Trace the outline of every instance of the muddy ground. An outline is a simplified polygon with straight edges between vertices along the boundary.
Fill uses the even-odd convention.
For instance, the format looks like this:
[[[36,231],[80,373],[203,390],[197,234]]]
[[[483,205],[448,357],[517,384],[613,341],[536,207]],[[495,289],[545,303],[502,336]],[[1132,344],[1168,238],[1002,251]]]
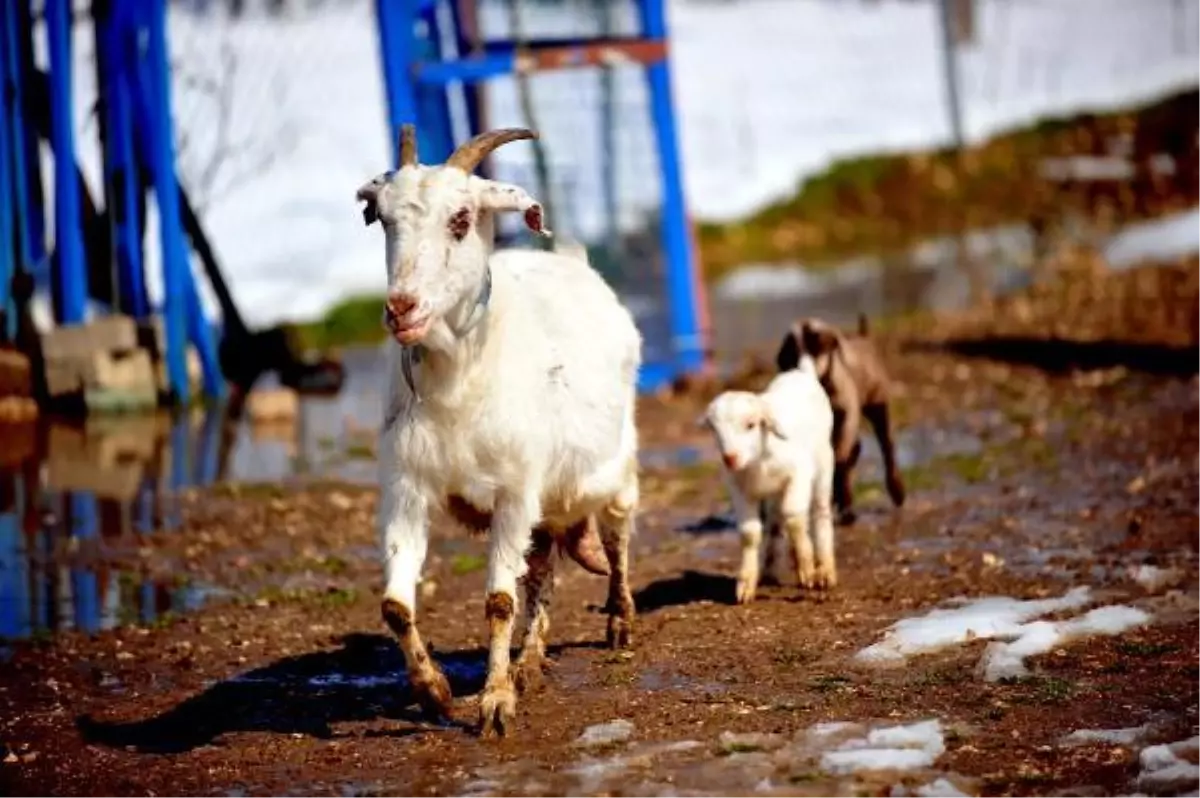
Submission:
[[[1138,786],[1140,747],[1192,737],[1197,728],[1197,387],[1193,334],[1189,368],[1139,370],[1137,361],[1083,371],[1008,363],[932,346],[911,346],[912,331],[888,333],[889,364],[900,386],[895,406],[911,498],[899,512],[886,504],[873,440],[858,478],[859,521],[838,531],[839,587],[827,600],[805,595],[792,583],[765,589],[751,606],[733,605],[737,545],[706,439],[691,427],[703,395],[645,399],[640,417],[646,450],[666,453],[644,467],[644,507],[632,562],[638,620],[631,652],[604,648],[604,580],[562,561],[552,615],[552,667],[540,689],[522,698],[514,731],[504,740],[481,740],[471,731],[484,669],[483,543],[448,525],[436,530],[422,591],[421,624],[456,691],[455,723],[430,726],[409,703],[401,658],[379,617],[380,570],[373,551],[376,491],[348,485],[228,486],[184,497],[184,528],[169,534],[103,541],[61,552],[62,557],[134,562],[145,572],[220,588],[199,611],[87,637],[76,633],[4,645],[0,650],[0,788],[4,794],[908,794],[940,778],[969,794],[1128,794]],[[1094,588],[1093,606],[1128,604],[1150,612],[1152,621],[1122,634],[1078,639],[1028,659],[1028,676],[987,683],[976,670],[988,641],[976,640],[880,669],[852,658],[894,623],[963,596],[1057,597],[1080,585]],[[890,725],[938,719],[944,751],[919,769],[833,774],[804,742],[812,726],[833,720]],[[1072,730],[1143,727],[1138,741],[1065,744]],[[1133,578],[1147,563],[1162,570],[1158,585]],[[702,453],[695,462],[668,454],[690,444]]]

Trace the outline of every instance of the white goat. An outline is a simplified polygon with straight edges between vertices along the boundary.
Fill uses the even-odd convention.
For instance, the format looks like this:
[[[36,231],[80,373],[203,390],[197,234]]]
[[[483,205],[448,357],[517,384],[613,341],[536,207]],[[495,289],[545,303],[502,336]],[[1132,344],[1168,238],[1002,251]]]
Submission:
[[[505,733],[515,713],[516,691],[540,676],[544,659],[555,542],[578,540],[593,521],[598,525],[609,573],[608,640],[612,646],[628,646],[635,609],[628,585],[628,547],[639,497],[634,409],[642,340],[630,314],[584,257],[537,251],[494,251],[494,213],[520,210],[529,229],[544,236],[541,205],[520,188],[471,175],[486,154],[508,142],[536,137],[530,130],[506,129],[483,133],[459,147],[444,165],[418,165],[414,129],[403,127],[399,170],[376,177],[358,190],[367,225],[378,219],[384,229],[388,286],[386,318],[395,340],[381,447],[380,531],[386,563],[382,615],[400,641],[414,695],[428,713],[450,714],[450,684],[428,655],[415,624],[416,590],[425,557],[431,513],[441,511],[489,533],[486,615],[490,630],[488,676],[480,701],[481,733]],[[511,677],[509,655],[515,621],[517,580],[524,575],[528,629]]]
[[[775,376],[764,392],[726,391],[714,398],[700,421],[713,432],[722,456],[722,475],[732,501],[741,538],[742,554],[736,596],[738,603],[752,602],[758,585],[764,524],[780,519],[796,557],[798,579],[803,588],[832,589],[837,582],[831,505],[834,456],[831,441],[833,416],[828,397],[818,381],[811,357],[804,357],[798,368]],[[816,544],[816,560],[810,535],[810,521]],[[766,508],[760,516],[759,502]]]

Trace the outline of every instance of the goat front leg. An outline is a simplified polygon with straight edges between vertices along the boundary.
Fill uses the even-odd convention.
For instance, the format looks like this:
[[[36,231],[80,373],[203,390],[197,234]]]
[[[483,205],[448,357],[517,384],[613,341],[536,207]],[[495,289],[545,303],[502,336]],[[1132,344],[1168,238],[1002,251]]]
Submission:
[[[449,718],[453,696],[448,681],[430,657],[417,629],[416,620],[416,589],[427,552],[429,523],[426,502],[414,486],[403,480],[392,482],[385,480],[380,503],[379,520],[384,561],[385,589],[381,607],[382,618],[397,638],[405,659],[409,684],[414,697],[428,717]]]
[[[890,422],[888,405],[884,402],[865,407],[863,413],[871,424],[879,444],[884,464],[887,490],[895,506],[900,508],[905,502],[905,487],[896,462]]]
[[[487,679],[480,700],[480,732],[484,737],[493,733],[504,735],[510,727],[516,711],[516,692],[510,669],[510,653],[517,609],[516,586],[527,569],[526,554],[532,539],[531,526],[539,512],[538,491],[533,491],[527,496],[504,495],[497,500],[491,525],[485,614],[489,627],[489,650]]]
[[[525,591],[526,634],[514,670],[515,683],[519,692],[526,692],[539,685],[546,662],[546,638],[549,626],[548,608],[554,589],[554,559],[552,555],[555,540],[552,535],[544,526],[533,529],[532,545],[526,558],[527,571],[524,577]]]
[[[783,520],[783,525],[797,559],[797,578],[800,585],[807,590],[817,586],[817,576],[814,561],[814,553],[808,527],[813,485],[813,475],[810,471],[793,474],[784,492],[780,510]]]
[[[834,531],[832,502],[832,487],[835,460],[832,448],[827,446],[821,450],[817,463],[817,469],[812,482],[812,492],[810,508],[810,520],[813,534],[815,538],[816,560],[814,575],[814,585],[817,589],[828,590],[837,586],[837,571],[834,546]]]
[[[741,558],[736,587],[736,602],[741,605],[754,600],[759,580],[763,523],[758,511],[758,506],[744,496],[738,488],[733,487],[730,492],[741,543]]]

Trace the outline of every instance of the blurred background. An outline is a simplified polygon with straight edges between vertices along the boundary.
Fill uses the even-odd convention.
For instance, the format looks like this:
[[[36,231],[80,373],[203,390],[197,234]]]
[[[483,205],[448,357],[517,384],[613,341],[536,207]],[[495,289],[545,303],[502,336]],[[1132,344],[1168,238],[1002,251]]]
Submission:
[[[0,369],[0,561],[27,580],[26,557],[73,539],[141,534],[172,527],[174,491],[220,481],[334,477],[371,482],[382,385],[382,244],[352,198],[358,185],[394,165],[397,125],[417,120],[426,161],[480,129],[516,125],[537,129],[542,142],[507,145],[484,166],[492,176],[525,186],[546,204],[556,234],[582,243],[634,312],[646,336],[646,393],[672,391],[698,374],[729,376],[750,356],[769,361],[786,325],[803,314],[851,324],[860,312],[882,322],[965,310],[1026,290],[1068,253],[1093,276],[1156,262],[1182,263],[1193,284],[1200,239],[1197,180],[1200,2],[1193,0],[496,0],[11,0],[5,8],[3,213],[5,313]],[[38,609],[9,586],[0,634],[20,636],[61,624],[98,627],[195,597],[105,577],[111,588],[79,583],[69,611]],[[1194,315],[1170,328],[1195,345]],[[506,243],[524,243],[516,226],[501,231]]]

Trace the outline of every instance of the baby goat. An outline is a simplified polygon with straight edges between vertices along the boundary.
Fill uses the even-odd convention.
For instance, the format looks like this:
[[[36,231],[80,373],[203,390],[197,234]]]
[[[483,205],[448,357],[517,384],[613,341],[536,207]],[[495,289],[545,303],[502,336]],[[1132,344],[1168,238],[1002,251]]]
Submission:
[[[403,127],[399,170],[376,177],[358,190],[366,223],[381,222],[388,284],[386,316],[394,341],[380,456],[381,494],[379,520],[385,563],[384,619],[398,637],[415,697],[429,713],[450,714],[450,684],[428,654],[415,625],[416,589],[426,554],[431,514],[442,512],[489,534],[485,614],[490,630],[488,672],[480,703],[480,731],[505,733],[515,713],[517,690],[538,677],[544,660],[555,541],[572,551],[590,524],[597,524],[609,571],[609,643],[628,646],[634,606],[628,583],[628,546],[639,496],[634,409],[642,340],[630,314],[585,257],[537,251],[494,250],[495,214],[515,210],[534,233],[545,235],[541,205],[522,189],[470,174],[488,153],[507,142],[536,137],[530,130],[506,129],[483,133],[459,147],[443,165],[419,165],[413,126]],[[524,577],[527,632],[511,675],[510,655],[517,605],[517,581]]]
[[[831,498],[834,462],[831,440],[833,416],[829,401],[817,378],[812,358],[804,358],[798,368],[777,375],[762,394],[728,390],[711,401],[701,421],[713,431],[722,457],[723,477],[732,501],[741,538],[742,554],[736,597],[739,604],[753,601],[759,581],[764,522],[780,518],[796,557],[798,580],[802,587],[824,590],[837,586]],[[767,519],[760,517],[759,502],[765,504]],[[815,564],[813,543],[809,538],[810,531],[815,538]]]

